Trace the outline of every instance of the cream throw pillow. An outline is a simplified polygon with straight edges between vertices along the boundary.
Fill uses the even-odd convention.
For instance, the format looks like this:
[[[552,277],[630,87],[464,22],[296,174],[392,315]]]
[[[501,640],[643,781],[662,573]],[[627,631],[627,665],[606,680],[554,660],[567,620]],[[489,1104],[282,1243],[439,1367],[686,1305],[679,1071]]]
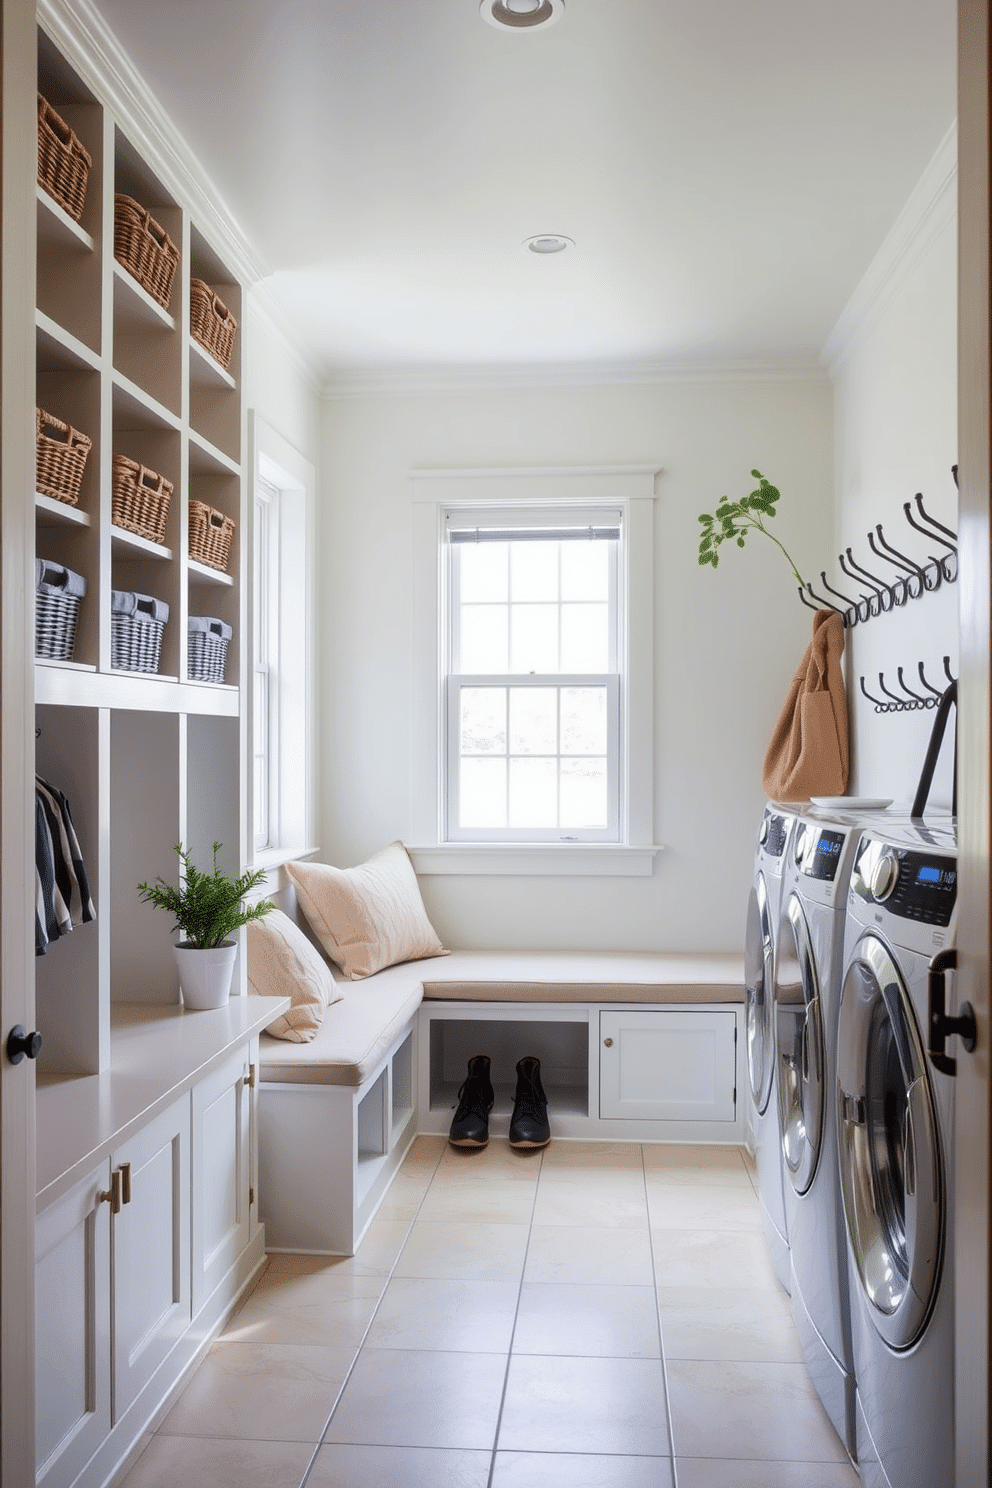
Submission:
[[[299,1043],[312,1041],[319,1029],[327,1006],[342,999],[343,995],[335,983],[329,968],[302,930],[283,912],[277,909],[258,920],[247,924],[247,972],[249,993],[266,996],[289,996],[292,1000],[291,1008],[276,1018],[265,1031],[278,1038]]]
[[[351,980],[365,978],[386,967],[401,962],[449,954],[441,944],[427,917],[417,879],[405,847],[398,840],[358,867],[344,870],[318,863],[288,863],[286,867],[307,920],[328,955]]]

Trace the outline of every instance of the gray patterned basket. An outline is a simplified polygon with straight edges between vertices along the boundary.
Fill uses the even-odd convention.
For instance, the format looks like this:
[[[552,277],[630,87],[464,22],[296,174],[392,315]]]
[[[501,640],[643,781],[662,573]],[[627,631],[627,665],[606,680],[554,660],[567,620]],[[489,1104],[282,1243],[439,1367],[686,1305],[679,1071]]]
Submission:
[[[223,683],[228,644],[233,634],[232,628],[216,617],[190,616],[188,620],[188,676],[191,681]]]
[[[164,628],[169,616],[169,606],[167,602],[149,596],[127,591],[111,591],[111,666],[116,669],[136,672],[157,673],[159,668],[161,645]]]
[[[72,660],[80,603],[87,589],[84,577],[59,564],[43,559],[36,559],[35,604],[35,655],[42,658],[68,661]]]

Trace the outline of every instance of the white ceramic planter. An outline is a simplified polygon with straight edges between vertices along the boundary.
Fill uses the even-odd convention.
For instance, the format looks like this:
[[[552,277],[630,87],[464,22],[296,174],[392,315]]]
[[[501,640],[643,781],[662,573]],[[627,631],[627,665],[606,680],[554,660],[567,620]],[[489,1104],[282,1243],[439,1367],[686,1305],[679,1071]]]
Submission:
[[[201,949],[182,944],[173,946],[184,1004],[189,1009],[203,1010],[222,1007],[228,1002],[237,948],[236,942],[225,942],[215,948]]]

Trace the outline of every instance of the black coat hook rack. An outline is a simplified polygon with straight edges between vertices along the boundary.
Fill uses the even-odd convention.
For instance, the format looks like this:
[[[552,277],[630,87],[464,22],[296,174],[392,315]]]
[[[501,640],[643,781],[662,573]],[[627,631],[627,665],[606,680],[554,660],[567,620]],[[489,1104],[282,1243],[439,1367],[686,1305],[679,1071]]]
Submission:
[[[903,513],[910,529],[926,538],[941,551],[927,553],[924,561],[919,562],[892,544],[885,536],[881,522],[867,533],[870,550],[881,563],[897,570],[897,577],[885,577],[867,569],[855,559],[850,545],[837,557],[841,572],[863,591],[854,600],[839,592],[828,582],[825,570],[819,572],[822,589],[833,598],[825,598],[808,582],[798,589],[799,598],[807,608],[831,610],[841,615],[844,628],[850,628],[939,589],[942,583],[954,583],[958,576],[957,533],[932,517],[925,508],[920,492],[903,504]],[[890,704],[871,698],[879,711],[894,711],[904,700],[889,694]],[[909,706],[936,706],[925,696]],[[956,466],[951,471],[956,481]]]
[[[948,689],[934,687],[925,674],[923,661],[917,663],[917,672],[921,686],[925,689],[925,693],[917,693],[906,684],[903,666],[896,667],[897,686],[902,692],[894,692],[886,685],[884,672],[878,673],[878,686],[884,697],[878,697],[869,692],[863,674],[859,679],[860,692],[873,705],[875,713],[897,713],[937,708]],[[944,656],[943,665],[947,684],[956,684],[956,679],[951,672],[949,656]]]

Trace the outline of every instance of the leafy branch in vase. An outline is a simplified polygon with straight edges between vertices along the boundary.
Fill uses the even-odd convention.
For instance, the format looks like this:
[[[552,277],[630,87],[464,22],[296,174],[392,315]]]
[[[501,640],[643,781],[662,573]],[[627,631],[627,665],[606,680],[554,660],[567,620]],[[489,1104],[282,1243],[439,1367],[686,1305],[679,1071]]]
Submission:
[[[725,541],[733,539],[739,548],[744,548],[747,534],[753,530],[759,531],[776,545],[785,557],[800,588],[806,587],[795,563],[785,547],[764,524],[763,517],[772,518],[776,515],[776,503],[781,500],[781,493],[757,470],[752,470],[751,475],[760,482],[757,488],[739,501],[733,502],[725,497],[714,514],[701,514],[698,519],[703,528],[699,549],[699,566],[718,566],[718,550]]]

